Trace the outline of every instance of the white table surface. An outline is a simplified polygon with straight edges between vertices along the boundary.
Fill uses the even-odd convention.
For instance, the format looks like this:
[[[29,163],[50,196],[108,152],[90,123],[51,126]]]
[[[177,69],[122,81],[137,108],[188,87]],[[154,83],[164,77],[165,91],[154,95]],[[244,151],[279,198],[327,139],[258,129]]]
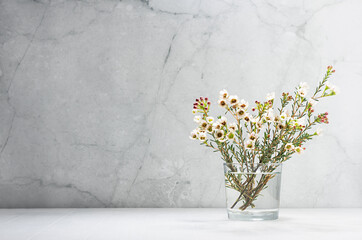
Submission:
[[[228,221],[225,209],[143,209],[138,209],[4,209],[0,209],[0,240],[7,240],[84,240],[100,239],[104,240],[113,239],[121,240],[146,239],[168,240],[179,239],[185,240],[194,239],[205,239],[209,240],[218,239],[248,239],[252,240],[259,239],[267,240],[274,239],[301,239],[305,240],[314,239],[349,239],[362,239],[362,209],[280,209],[280,220],[270,221],[248,222]]]

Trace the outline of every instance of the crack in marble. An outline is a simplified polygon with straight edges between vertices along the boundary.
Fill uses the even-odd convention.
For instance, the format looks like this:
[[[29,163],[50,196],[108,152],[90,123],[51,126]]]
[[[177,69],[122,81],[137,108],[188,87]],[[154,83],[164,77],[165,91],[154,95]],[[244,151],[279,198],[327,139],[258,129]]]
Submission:
[[[70,145],[80,147],[92,148],[95,148],[105,152],[115,153],[119,153],[117,154],[123,153],[121,152],[123,151],[119,150],[120,151],[114,150],[107,148],[107,146],[100,145],[96,143],[80,143],[76,142],[78,143],[73,143]]]
[[[7,97],[6,99],[8,104],[12,110],[13,114],[11,118],[11,122],[8,130],[6,139],[0,151],[0,160],[2,157],[2,155],[6,147],[11,136],[11,133],[13,128],[14,122],[16,115],[16,111],[15,107],[11,104],[10,99],[10,91],[19,68],[27,54],[32,44],[36,34],[38,30],[42,24],[44,19],[50,3],[48,4],[47,4],[43,12],[43,14],[39,23],[35,29],[29,42],[23,54],[15,68],[14,72],[11,78],[6,91]]]
[[[194,14],[186,12],[172,12],[164,10],[153,8],[155,7],[151,7],[148,0],[140,0],[148,9],[154,12],[159,13],[176,16],[186,16],[191,17],[195,19],[200,18],[212,18],[212,16],[205,14],[201,14],[200,10],[201,0],[199,2],[198,6],[198,10],[196,14]]]
[[[103,206],[106,207],[108,204],[103,201],[91,192],[86,190],[83,190],[78,187],[74,184],[71,183],[63,185],[64,184],[59,184],[54,182],[46,183],[43,179],[39,178],[25,177],[16,177],[6,181],[14,184],[19,186],[30,185],[37,183],[39,187],[43,187],[72,189],[80,193],[80,194],[87,195],[92,198],[98,202]]]
[[[8,132],[7,131],[7,136],[4,143],[1,148],[0,153],[0,159],[2,159],[2,155],[7,145],[10,138],[13,126],[13,125],[15,118],[16,114],[15,111],[14,111],[10,125]]]
[[[177,31],[173,36],[171,40],[171,42],[169,46],[167,54],[164,60],[164,65],[163,63],[162,71],[163,71],[166,65],[170,55],[172,48],[172,46],[176,37],[178,33]]]
[[[29,42],[29,43],[26,48],[23,55],[16,66],[15,70],[14,71],[13,75],[10,81],[9,85],[7,89],[8,99],[10,98],[9,96],[9,92],[12,86],[13,82],[15,78],[19,67],[22,63],[27,54],[27,53],[30,48],[32,44],[36,34],[38,30],[42,24],[49,6],[50,2],[45,8],[43,12],[43,14],[40,21],[35,30]]]

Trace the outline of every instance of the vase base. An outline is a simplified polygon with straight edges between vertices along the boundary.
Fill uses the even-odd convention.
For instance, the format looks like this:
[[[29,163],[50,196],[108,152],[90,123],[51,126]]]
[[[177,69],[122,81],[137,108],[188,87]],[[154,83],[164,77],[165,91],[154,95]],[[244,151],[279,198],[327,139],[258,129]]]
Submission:
[[[248,210],[244,210],[244,211],[232,209],[227,209],[228,215],[229,220],[244,221],[257,221],[270,220],[274,220],[278,219],[279,214],[279,210],[277,209],[266,209],[252,210],[254,209]]]

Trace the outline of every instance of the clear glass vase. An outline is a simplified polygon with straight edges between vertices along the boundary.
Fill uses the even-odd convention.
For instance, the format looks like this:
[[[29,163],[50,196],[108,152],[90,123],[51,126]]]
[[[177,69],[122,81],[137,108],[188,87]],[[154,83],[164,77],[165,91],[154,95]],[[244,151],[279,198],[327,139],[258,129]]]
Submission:
[[[279,212],[280,196],[281,170],[281,164],[257,164],[250,166],[237,162],[231,163],[224,163],[227,210],[229,219],[234,220],[271,220],[278,219]]]

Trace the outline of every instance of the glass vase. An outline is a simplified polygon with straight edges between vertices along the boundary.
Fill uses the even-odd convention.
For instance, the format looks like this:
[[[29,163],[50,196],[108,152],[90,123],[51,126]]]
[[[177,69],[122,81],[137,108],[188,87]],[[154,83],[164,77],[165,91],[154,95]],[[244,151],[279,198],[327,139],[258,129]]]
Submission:
[[[226,192],[226,198],[228,217],[231,220],[244,220],[248,221],[257,220],[273,220],[278,219],[279,212],[280,196],[281,170],[281,164],[261,164],[261,163],[250,166],[237,162],[230,163],[224,163],[225,182]]]

